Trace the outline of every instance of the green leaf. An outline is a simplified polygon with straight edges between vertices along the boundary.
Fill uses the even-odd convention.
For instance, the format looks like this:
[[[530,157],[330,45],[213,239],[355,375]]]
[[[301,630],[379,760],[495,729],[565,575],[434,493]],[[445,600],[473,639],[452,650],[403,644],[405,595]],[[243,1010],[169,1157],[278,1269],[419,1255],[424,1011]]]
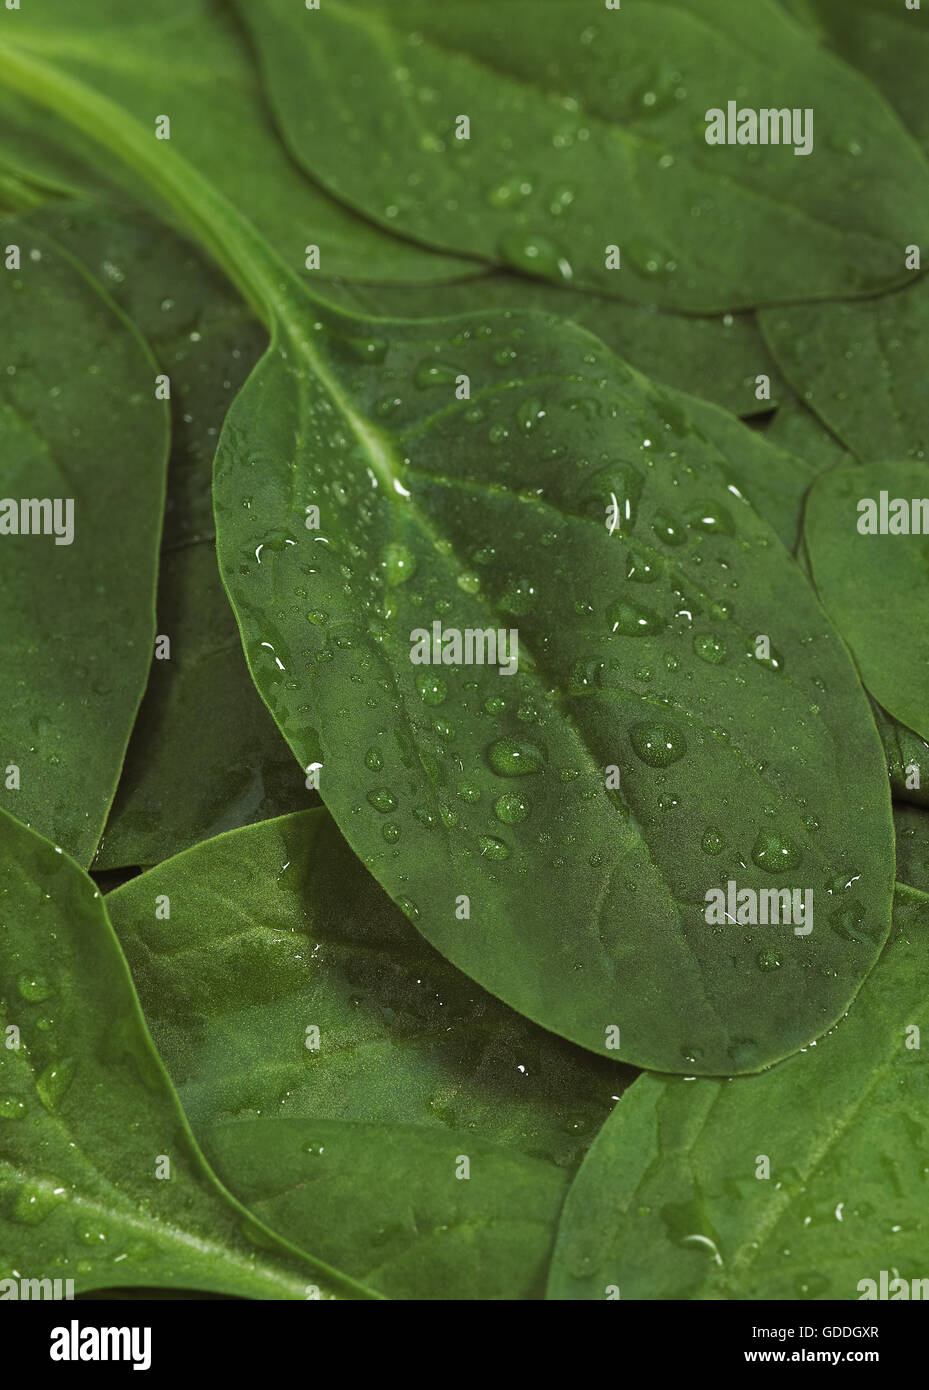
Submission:
[[[698,432],[712,449],[715,460],[729,491],[744,496],[777,534],[784,546],[792,552],[795,548],[801,525],[804,497],[817,471],[814,465],[772,442],[765,433],[749,426],[709,402],[681,393],[666,392],[666,396],[678,406],[694,430]]]
[[[926,408],[927,380],[924,346],[929,329],[929,277],[915,277],[910,288],[861,303],[794,306],[766,311],[759,316],[762,331],[781,371],[806,404],[848,449],[866,461],[890,458],[925,460],[929,457],[929,415]]]
[[[243,659],[238,631],[216,567],[211,491],[212,459],[225,411],[267,344],[267,335],[224,280],[188,243],[147,217],[67,204],[36,215],[39,225],[111,287],[111,294],[144,334],[169,380],[174,425],[158,599],[158,634],[170,640],[170,657],[152,662],[149,684],[130,742],[123,774],[94,865],[99,868],[155,863],[193,843],[245,823],[305,807],[317,800],[256,692]]]
[[[168,414],[155,395],[156,364],[132,325],[81,268],[27,224],[6,223],[2,231],[7,246],[20,246],[21,270],[0,270],[0,316],[5,326],[5,370],[0,377],[0,416],[5,462],[0,518],[0,608],[4,615],[3,661],[0,665],[0,797],[3,807],[65,848],[86,866],[93,856],[115,790],[129,734],[145,687],[154,639],[154,601],[168,443]],[[35,515],[21,505],[24,499],[38,499]],[[25,520],[31,534],[8,533]]]
[[[897,806],[893,809],[896,834],[898,884],[906,884],[924,894],[929,894],[929,832],[927,828],[929,821],[925,812],[913,806]]]
[[[621,12],[559,0],[392,1],[388,4],[329,1],[317,10],[278,0],[257,6],[236,1],[263,63],[267,96],[294,157],[333,194],[382,225],[423,243],[552,280],[569,280],[624,297],[699,312],[884,289],[904,279],[903,248],[929,220],[929,171],[918,148],[868,82],[829,56],[770,0],[757,0],[747,27],[741,0],[700,0],[683,5],[626,0]],[[813,151],[803,158],[784,146],[708,146],[706,113],[736,98],[747,108],[766,108],[775,94],[777,107],[815,110]],[[607,269],[610,245],[621,249],[621,270]],[[465,139],[460,116],[471,122]]]
[[[509,274],[492,273],[479,278],[426,287],[346,284],[348,306],[376,316],[424,318],[495,309],[538,310],[567,318],[597,335],[618,355],[660,383],[703,398],[743,417],[774,408],[784,385],[751,314],[704,318],[673,314],[592,293],[561,288]],[[768,375],[771,385],[771,401],[759,402],[755,395],[757,375]],[[331,298],[330,285],[324,292]]]
[[[335,315],[308,297],[250,226],[182,157],[161,149],[98,94],[8,46],[0,52],[0,72],[127,157],[165,193],[274,327],[272,345],[227,416],[217,459],[216,495],[220,558],[256,682],[303,766],[322,773],[322,793],[349,842],[431,942],[469,975],[533,1020],[585,1046],[619,1055],[667,1070],[752,1071],[793,1050],[841,1015],[871,965],[889,925],[892,850],[883,753],[854,670],[797,568],[717,468],[717,456],[675,403],[574,325],[533,314],[397,324]],[[837,933],[790,937],[789,969],[775,973],[750,945],[706,930],[705,895],[737,867],[744,886],[769,886],[801,866],[807,888],[855,874],[872,938],[852,943]],[[459,631],[518,630],[521,671],[508,679],[506,655],[476,668],[414,666],[410,634],[436,622]]]
[[[41,5],[27,5],[4,25],[2,40],[77,78],[113,100],[144,125],[154,148],[176,147],[251,220],[291,266],[303,265],[307,243],[319,245],[323,273],[335,276],[421,282],[471,273],[475,267],[454,258],[427,254],[376,228],[324,195],[290,160],[269,118],[249,55],[232,16],[213,0],[159,0],[157,10],[119,0],[99,0],[75,7],[73,0],[42,0]],[[101,168],[107,180],[125,186],[137,200],[153,201],[135,172],[100,156],[92,144],[40,123],[38,153],[34,152],[36,120],[19,118],[26,136],[6,134],[21,161],[44,170],[70,167],[48,152],[63,140],[66,152],[77,147],[85,162]],[[170,117],[170,140],[155,141],[155,121],[162,115]]]
[[[776,412],[767,424],[759,424],[766,442],[789,452],[795,457],[803,459],[816,475],[830,468],[857,461],[794,392],[785,387],[781,394]]]
[[[804,1043],[842,1013],[889,927],[890,843],[882,757],[869,712],[846,655],[777,539],[727,485],[716,452],[670,399],[573,326],[535,316],[441,322],[359,326],[308,337],[293,317],[230,411],[217,453],[216,500],[220,558],[256,682],[303,766],[322,764],[320,792],[354,849],[432,943],[471,976],[529,1017],[585,1046],[603,1051],[609,1027],[622,1027],[622,1057],[664,1070],[753,1071]],[[792,939],[782,973],[760,969],[758,948],[706,925],[705,892],[735,875],[747,886],[772,886],[770,845],[818,892],[839,872],[857,875],[873,938],[866,947],[826,931]],[[519,672],[507,678],[482,665],[413,665],[411,633],[445,628],[518,630]],[[758,634],[771,637],[775,666],[754,659]],[[319,537],[300,526],[309,504],[321,505]],[[474,383],[472,400],[456,401],[453,382],[463,373]],[[611,766],[621,768],[621,790],[604,788]],[[616,535],[603,521],[617,498]]]
[[[873,504],[875,526],[894,526],[894,500],[903,499],[908,526],[919,526],[919,504],[928,490],[926,467],[915,463],[888,463],[832,470],[819,479],[809,494],[805,519],[805,537],[816,587],[828,612],[854,655],[865,686],[886,711],[923,739],[929,738],[929,636],[924,619],[929,598],[929,534],[860,534],[859,526],[868,524],[869,514],[860,511],[859,503],[868,500]],[[883,494],[884,520],[879,514]]]
[[[875,721],[884,746],[894,801],[910,802],[920,806],[929,806],[929,784],[922,785],[923,780],[929,773],[929,743],[886,713],[876,702],[872,702]],[[908,882],[912,881],[905,873],[901,873],[898,865],[898,877]]]
[[[925,1199],[926,1168],[925,1067],[914,1026],[925,1037],[929,1021],[926,985],[929,962],[929,895],[901,885],[896,902],[894,937],[845,1018],[812,1048],[757,1077],[724,1080],[640,1078],[625,1094],[592,1146],[565,1202],[548,1288],[552,1299],[857,1299],[866,1295],[863,1279],[923,1278],[926,1270]],[[926,815],[921,813],[920,841],[924,858],[927,844]]]
[[[312,1296],[366,1297],[368,1291],[294,1249],[257,1222],[220,1187],[195,1144],[174,1091],[148,1035],[127,970],[100,897],[89,878],[65,855],[0,811],[0,872],[4,886],[0,949],[0,1016],[5,1046],[0,1051],[0,1240],[2,1277],[73,1279],[77,1293],[122,1284],[199,1289],[256,1298],[303,1299]]]
[[[780,0],[801,21],[805,22],[847,62],[869,78],[879,89],[924,149],[929,152],[929,111],[925,97],[925,77],[929,61],[929,18],[925,9],[911,7],[906,0]]]
[[[391,1298],[521,1298],[541,1295],[558,1214],[570,1174],[629,1078],[628,1070],[579,1050],[517,1016],[454,969],[424,941],[355,860],[325,811],[312,811],[230,833],[159,866],[109,895],[107,906],[128,958],[145,1012],[191,1123],[222,1180],[266,1223]],[[170,920],[156,920],[155,905],[165,895],[170,901]],[[468,1180],[455,1177],[460,1154],[471,1161]],[[309,1048],[308,1027],[318,1028],[318,1048]]]

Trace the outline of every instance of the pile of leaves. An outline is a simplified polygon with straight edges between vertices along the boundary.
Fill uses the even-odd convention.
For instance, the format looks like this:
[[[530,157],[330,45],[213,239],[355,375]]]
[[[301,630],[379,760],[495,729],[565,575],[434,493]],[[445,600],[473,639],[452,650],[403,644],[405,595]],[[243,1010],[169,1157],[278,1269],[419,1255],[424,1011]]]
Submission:
[[[883,1269],[910,1280],[929,1273],[927,1091],[920,1035],[929,1018],[929,634],[929,540],[860,532],[858,501],[928,494],[929,163],[929,19],[899,0],[321,0],[22,0],[0,10],[0,473],[0,1279],[71,1278],[78,1294],[155,1289],[273,1299],[851,1298]],[[728,104],[815,112],[814,148],[706,144],[705,112]],[[707,919],[707,893],[738,888],[811,890],[813,930]],[[28,498],[71,501],[74,534],[23,534]],[[468,664],[443,633],[503,632],[497,664]],[[412,661],[412,635],[439,629],[438,659]]]

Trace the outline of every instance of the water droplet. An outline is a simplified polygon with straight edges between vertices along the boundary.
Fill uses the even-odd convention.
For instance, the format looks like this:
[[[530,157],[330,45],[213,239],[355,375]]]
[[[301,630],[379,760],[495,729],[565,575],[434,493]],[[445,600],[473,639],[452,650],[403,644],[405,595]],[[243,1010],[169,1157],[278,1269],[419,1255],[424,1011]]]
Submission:
[[[401,828],[394,822],[387,822],[382,827],[382,838],[389,844],[393,844],[397,842],[401,836]]]
[[[36,1088],[41,1101],[48,1110],[54,1112],[60,1104],[72,1082],[76,1068],[76,1060],[70,1057],[48,1064],[36,1079]]]
[[[506,824],[515,824],[520,823],[528,817],[530,809],[530,803],[521,795],[517,793],[505,793],[494,803],[494,813],[499,820]]]
[[[498,251],[502,260],[513,269],[535,276],[555,281],[570,281],[573,277],[573,270],[569,259],[565,253],[547,238],[529,236],[519,233],[510,233],[500,241]]]
[[[509,858],[511,853],[510,848],[503,842],[493,837],[487,836],[481,836],[478,841],[481,855],[482,857],[497,861]]]
[[[386,547],[382,563],[385,571],[386,581],[389,587],[395,587],[409,580],[416,571],[416,558],[407,546],[397,543]]]
[[[377,788],[367,792],[367,800],[379,813],[386,814],[396,809],[397,803],[396,799],[388,788]]]
[[[629,735],[634,751],[642,761],[653,767],[665,767],[679,760],[686,753],[687,745],[683,735],[662,725],[642,723],[630,727]]]
[[[18,1191],[13,1211],[14,1219],[26,1225],[36,1225],[43,1221],[65,1197],[64,1191],[57,1191],[28,1182]]]
[[[704,833],[702,840],[702,847],[705,852],[711,855],[716,855],[720,853],[724,847],[725,843],[724,839],[718,830],[712,827],[708,827]]]
[[[481,794],[480,789],[472,782],[465,781],[459,784],[457,790],[457,795],[464,801],[469,804],[473,804],[480,800]]]
[[[782,964],[779,953],[776,949],[767,949],[760,952],[757,957],[757,963],[760,969],[764,971],[770,971],[779,968]]]
[[[499,601],[501,607],[506,611],[517,616],[521,616],[527,613],[533,605],[536,597],[536,590],[530,579],[520,578],[511,581],[506,587]]]
[[[447,697],[447,684],[443,678],[428,672],[420,672],[416,680],[417,688],[423,703],[432,706],[437,706],[443,703]]]
[[[541,772],[544,763],[543,755],[539,748],[528,741],[508,737],[499,739],[489,748],[487,756],[493,770],[500,775],[514,777]]]
[[[29,1002],[41,1002],[47,999],[55,992],[54,988],[45,976],[32,972],[25,972],[19,975],[17,982],[17,988],[22,998]]]
[[[654,611],[639,604],[622,601],[616,601],[607,610],[607,617],[613,632],[622,635],[652,635],[662,631],[666,625],[664,619]]]
[[[454,385],[461,374],[458,368],[442,362],[429,359],[419,364],[414,376],[416,386],[423,389],[438,385]]]
[[[667,545],[677,547],[686,543],[688,538],[685,527],[676,519],[665,513],[657,513],[652,522],[652,529],[657,538]]]
[[[372,771],[377,771],[381,770],[382,764],[382,759],[380,754],[377,749],[371,748],[366,752],[364,760],[366,767]]]
[[[15,1097],[5,1097],[0,1100],[0,1119],[15,1119],[22,1118],[26,1112],[26,1107],[25,1102]]]
[[[726,646],[720,639],[708,634],[699,634],[694,636],[693,647],[696,655],[704,661],[710,664],[720,664],[726,656]]]
[[[751,856],[754,863],[766,872],[773,874],[798,868],[803,861],[803,851],[790,838],[775,831],[764,830],[759,832],[752,849]]]

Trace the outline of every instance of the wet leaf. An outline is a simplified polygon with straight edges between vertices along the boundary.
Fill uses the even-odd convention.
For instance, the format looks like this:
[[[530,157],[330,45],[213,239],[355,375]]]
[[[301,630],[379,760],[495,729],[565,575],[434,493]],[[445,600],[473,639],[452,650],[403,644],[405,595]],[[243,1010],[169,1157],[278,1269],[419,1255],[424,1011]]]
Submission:
[[[232,832],[161,865],[108,896],[107,905],[129,960],[144,1010],[192,1126],[224,1183],[264,1221],[313,1252],[392,1298],[538,1298],[544,1285],[555,1225],[570,1174],[631,1075],[627,1069],[584,1052],[523,1020],[454,969],[428,945],[358,864],[326,813],[317,810]],[[171,920],[155,921],[154,905],[163,894],[171,900]]]
[[[925,1277],[925,1184],[929,1150],[925,1112],[925,1062],[920,1049],[927,1027],[929,895],[901,884],[895,901],[893,938],[847,1015],[826,1037],[760,1076],[727,1080],[639,1078],[624,1096],[595,1141],[567,1197],[547,1292],[553,1299],[630,1299],[855,1300],[864,1297],[919,1297],[908,1281]],[[922,866],[928,841],[925,812],[906,811],[918,829]],[[887,1288],[895,1277],[905,1281],[907,1292]]]
[[[571,281],[623,297],[698,312],[876,291],[904,280],[903,248],[929,215],[929,169],[917,147],[869,82],[833,59],[771,0],[755,0],[749,27],[741,0],[698,0],[684,5],[627,0],[619,12],[557,0],[470,0],[467,5],[420,0],[361,3],[330,0],[317,10],[277,0],[260,5],[236,4],[261,56],[267,97],[294,157],[337,198],[418,242],[556,282]],[[814,112],[813,144],[798,157],[792,145],[707,145],[707,114],[739,95],[738,107],[768,109],[774,90],[778,109]],[[620,251],[620,269],[611,268],[611,246]]]
[[[805,537],[816,587],[828,612],[853,653],[865,686],[888,713],[924,740],[929,738],[929,637],[925,620],[929,591],[929,534],[918,533],[916,527],[929,528],[929,474],[920,463],[890,463],[837,469],[822,476],[808,495],[805,523]],[[876,534],[859,529],[873,524]]]
[[[222,1190],[193,1140],[170,1081],[152,1045],[125,964],[100,897],[89,878],[65,855],[0,811],[0,869],[3,907],[0,939],[0,1011],[5,1045],[0,1050],[0,1277],[71,1279],[77,1293],[124,1284],[214,1291],[254,1298],[366,1297],[366,1291],[275,1237]]]
[[[5,223],[5,246],[18,246],[21,268],[0,270],[0,316],[4,324],[4,369],[0,374],[0,426],[5,444],[0,506],[0,603],[3,659],[0,663],[0,805],[87,864],[91,861],[118,781],[124,753],[147,678],[155,632],[154,606],[169,430],[168,410],[155,398],[156,365],[134,327],[78,265],[26,223]]]

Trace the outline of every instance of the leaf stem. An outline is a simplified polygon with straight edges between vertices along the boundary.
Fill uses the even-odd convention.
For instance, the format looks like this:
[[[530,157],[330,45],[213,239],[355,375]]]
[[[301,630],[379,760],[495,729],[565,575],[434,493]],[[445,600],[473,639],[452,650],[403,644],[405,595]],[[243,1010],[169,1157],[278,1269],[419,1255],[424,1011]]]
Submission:
[[[289,316],[304,295],[330,314],[339,312],[307,288],[247,219],[184,158],[109,99],[75,79],[5,43],[0,46],[0,77],[8,86],[52,110],[135,169],[180,216],[269,329]]]

